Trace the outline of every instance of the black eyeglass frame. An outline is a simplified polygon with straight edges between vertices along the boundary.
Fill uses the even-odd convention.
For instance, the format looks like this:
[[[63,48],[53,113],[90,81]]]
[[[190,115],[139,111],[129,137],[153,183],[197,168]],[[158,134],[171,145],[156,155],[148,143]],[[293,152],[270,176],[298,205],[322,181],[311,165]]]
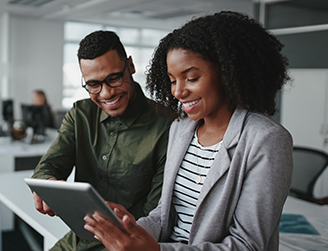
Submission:
[[[125,72],[128,60],[129,59],[126,59],[124,69],[123,67],[123,71],[119,72],[113,73],[109,75],[102,81],[101,81],[92,80],[85,82],[83,76],[81,78],[81,83],[83,88],[90,94],[97,94],[101,92],[102,91],[103,83],[104,83],[108,86],[112,88],[116,88],[122,85],[123,84],[123,80],[124,72]],[[100,90],[97,92],[91,92],[89,91],[87,86],[90,84],[91,81],[94,84],[92,85],[99,84],[100,86]],[[108,82],[107,84],[108,79],[112,79],[113,77],[117,77],[121,79],[121,81],[119,85],[111,86]]]

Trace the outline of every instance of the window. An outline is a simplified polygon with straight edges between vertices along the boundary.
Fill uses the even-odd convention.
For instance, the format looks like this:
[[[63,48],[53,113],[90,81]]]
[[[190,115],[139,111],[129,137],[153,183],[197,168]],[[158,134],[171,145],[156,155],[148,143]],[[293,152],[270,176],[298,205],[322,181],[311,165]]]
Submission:
[[[73,103],[78,100],[89,97],[88,93],[81,87],[81,74],[77,57],[77,52],[80,40],[90,33],[97,30],[110,30],[116,32],[124,46],[129,57],[131,55],[136,68],[136,72],[133,76],[135,81],[139,83],[145,92],[145,85],[146,77],[145,73],[155,47],[158,45],[160,39],[166,35],[169,31],[143,28],[119,27],[115,27],[96,24],[92,24],[72,22],[66,22],[64,29],[64,51],[63,74],[63,95],[62,106],[68,109],[72,107]]]

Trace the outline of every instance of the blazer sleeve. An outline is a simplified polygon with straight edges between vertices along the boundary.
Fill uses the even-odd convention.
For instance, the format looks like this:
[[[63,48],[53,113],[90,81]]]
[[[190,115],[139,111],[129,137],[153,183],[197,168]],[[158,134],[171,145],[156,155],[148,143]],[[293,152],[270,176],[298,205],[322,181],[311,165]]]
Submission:
[[[137,224],[141,226],[147,230],[157,241],[159,241],[161,233],[161,201],[160,199],[158,206],[154,209],[151,211],[147,217],[142,217],[138,219]]]

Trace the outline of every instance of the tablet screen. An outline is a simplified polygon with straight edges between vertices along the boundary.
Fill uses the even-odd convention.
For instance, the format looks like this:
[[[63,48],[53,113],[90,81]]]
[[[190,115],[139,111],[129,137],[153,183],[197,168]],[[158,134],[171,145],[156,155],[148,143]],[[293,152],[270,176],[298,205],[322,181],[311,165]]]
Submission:
[[[122,231],[126,232],[126,231],[120,220],[111,209],[107,205],[104,200],[92,186],[91,184],[82,182],[70,182],[50,180],[26,178],[25,181],[31,189],[31,190],[36,192],[37,194],[56,214],[58,216],[75,232],[78,237],[82,239],[95,241],[94,234],[84,229],[85,221],[82,219],[87,215],[91,215],[96,211],[100,213],[109,220],[119,227]]]

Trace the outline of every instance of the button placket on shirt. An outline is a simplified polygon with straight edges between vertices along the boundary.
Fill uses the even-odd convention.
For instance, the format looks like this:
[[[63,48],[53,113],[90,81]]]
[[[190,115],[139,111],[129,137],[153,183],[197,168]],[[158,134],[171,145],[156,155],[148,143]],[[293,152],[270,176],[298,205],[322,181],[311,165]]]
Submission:
[[[113,138],[114,143],[115,142],[118,134],[118,132],[112,131],[108,134]],[[103,157],[101,157],[103,161],[104,161],[108,160],[109,156],[106,156],[110,153],[107,153],[107,155],[105,154],[101,156]]]

